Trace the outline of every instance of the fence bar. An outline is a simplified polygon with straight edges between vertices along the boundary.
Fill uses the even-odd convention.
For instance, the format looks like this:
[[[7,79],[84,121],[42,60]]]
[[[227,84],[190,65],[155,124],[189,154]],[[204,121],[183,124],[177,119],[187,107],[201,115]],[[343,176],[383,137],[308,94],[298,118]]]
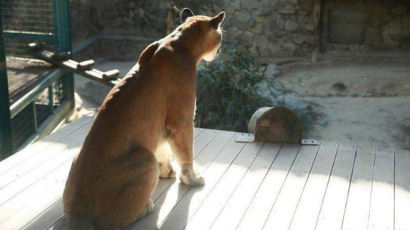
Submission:
[[[12,153],[13,149],[12,143],[11,120],[10,113],[9,96],[7,75],[6,64],[5,51],[4,46],[3,33],[1,33],[0,36],[0,135],[2,146],[2,150],[0,153],[0,160],[5,158]],[[0,22],[1,32],[3,32],[2,20],[0,16]],[[0,3],[0,10],[1,8],[1,1]]]
[[[53,0],[54,14],[54,24],[55,44],[56,52],[72,51],[70,23],[69,10],[69,5],[68,0]],[[63,77],[63,84],[64,96],[66,100],[67,98],[71,108],[74,108],[74,81],[73,74],[69,73],[65,73]]]
[[[32,32],[24,31],[4,30],[3,33],[5,37],[6,38],[19,39],[23,39],[29,41],[27,42],[38,40],[51,41],[49,42],[53,41],[54,37],[52,34],[52,33]]]

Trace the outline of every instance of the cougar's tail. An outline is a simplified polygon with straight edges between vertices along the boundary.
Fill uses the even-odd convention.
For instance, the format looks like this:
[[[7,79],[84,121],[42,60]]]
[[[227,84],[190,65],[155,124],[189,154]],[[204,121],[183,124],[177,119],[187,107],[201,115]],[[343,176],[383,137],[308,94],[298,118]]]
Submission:
[[[67,230],[97,230],[94,228],[94,224],[89,220],[83,217],[75,216],[71,216],[67,217]]]

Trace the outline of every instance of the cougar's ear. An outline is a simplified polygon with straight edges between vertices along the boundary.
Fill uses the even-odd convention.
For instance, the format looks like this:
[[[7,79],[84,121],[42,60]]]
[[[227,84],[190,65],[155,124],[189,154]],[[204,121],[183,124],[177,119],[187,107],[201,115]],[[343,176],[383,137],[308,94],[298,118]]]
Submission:
[[[189,8],[185,8],[181,11],[180,15],[180,19],[181,23],[184,23],[188,17],[194,16],[194,13]]]
[[[217,29],[223,21],[225,16],[225,12],[223,11],[219,13],[214,17],[210,20],[211,24],[213,27],[213,28]]]

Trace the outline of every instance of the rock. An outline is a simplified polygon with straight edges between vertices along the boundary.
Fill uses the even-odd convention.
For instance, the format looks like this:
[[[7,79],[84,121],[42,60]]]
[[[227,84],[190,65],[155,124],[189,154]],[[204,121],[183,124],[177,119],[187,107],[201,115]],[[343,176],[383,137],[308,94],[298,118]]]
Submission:
[[[253,33],[249,31],[246,31],[242,33],[241,40],[247,41],[250,42],[254,40],[254,35]]]
[[[286,41],[282,41],[283,45],[281,47],[281,51],[285,54],[293,56],[295,53],[296,49],[296,45],[292,43],[290,43],[287,39]]]
[[[254,25],[250,28],[252,33],[259,34],[261,34],[263,31],[263,24],[261,23],[257,23],[259,22],[254,21]]]
[[[309,30],[307,31],[313,32],[314,30],[314,26],[315,25],[311,24],[308,23],[304,25],[304,29]]]
[[[293,6],[294,5],[285,5],[284,7],[278,10],[278,13],[283,14],[294,14],[296,12]]]
[[[303,38],[299,37],[298,37],[294,39],[295,44],[300,45],[304,43],[305,41]]]
[[[394,14],[397,18],[397,16],[401,16],[405,13],[406,13],[407,10],[405,6],[398,4],[399,5],[395,5],[397,6],[393,8],[392,10],[393,16]]]
[[[365,41],[369,44],[375,46],[379,46],[381,44],[382,40],[381,34],[379,29],[373,28],[371,27],[366,30]]]
[[[264,15],[259,15],[257,14],[252,18],[256,21],[254,22],[261,23],[267,20],[267,17]]]
[[[235,11],[240,10],[241,10],[241,5],[239,1],[235,1],[235,0],[233,1],[227,1],[225,2],[229,3],[227,7],[229,7],[235,10]]]
[[[394,21],[384,26],[382,33],[383,40],[383,44],[387,46],[388,47],[393,47],[398,45],[400,43],[394,39],[395,34],[396,35],[400,35],[401,31],[401,26],[399,22],[398,21]]]
[[[303,110],[307,109],[310,105],[310,103],[306,101],[296,97],[290,94],[285,94],[277,97],[278,98],[277,101],[285,105],[286,105],[287,108],[291,108],[293,110]]]
[[[284,74],[282,72],[275,63],[270,63],[267,67],[266,72],[265,72],[267,76],[271,76],[275,78],[280,77]]]
[[[242,10],[242,11],[236,13],[237,20],[241,23],[246,23],[248,22],[250,18],[250,14],[246,11]]]
[[[345,91],[347,90],[347,86],[342,82],[336,82],[338,83],[334,83],[332,86],[333,90],[334,88],[335,90],[340,92]]]
[[[260,3],[259,1],[255,0],[249,0],[247,1],[246,2],[246,3],[242,5],[243,8],[248,9],[257,9],[259,7]]]
[[[403,29],[409,29],[410,25],[410,15],[405,15],[402,20],[402,23]]]
[[[262,7],[258,8],[256,12],[256,16],[267,16],[273,13],[272,9],[269,7]]]
[[[290,32],[294,31],[298,28],[298,24],[294,21],[292,20],[288,20],[286,21],[285,22],[285,30]]]

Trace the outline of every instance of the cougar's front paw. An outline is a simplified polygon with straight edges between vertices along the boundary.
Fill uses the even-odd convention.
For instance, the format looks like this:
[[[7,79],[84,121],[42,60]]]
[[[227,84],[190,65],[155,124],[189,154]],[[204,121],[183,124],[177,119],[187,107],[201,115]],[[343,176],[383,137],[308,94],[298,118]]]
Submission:
[[[181,174],[180,176],[181,182],[188,185],[195,186],[203,185],[204,183],[204,178],[198,173],[194,171],[192,166],[183,166],[181,170]]]
[[[159,177],[162,178],[166,179],[169,178],[175,178],[176,173],[175,172],[170,162],[159,162]]]

